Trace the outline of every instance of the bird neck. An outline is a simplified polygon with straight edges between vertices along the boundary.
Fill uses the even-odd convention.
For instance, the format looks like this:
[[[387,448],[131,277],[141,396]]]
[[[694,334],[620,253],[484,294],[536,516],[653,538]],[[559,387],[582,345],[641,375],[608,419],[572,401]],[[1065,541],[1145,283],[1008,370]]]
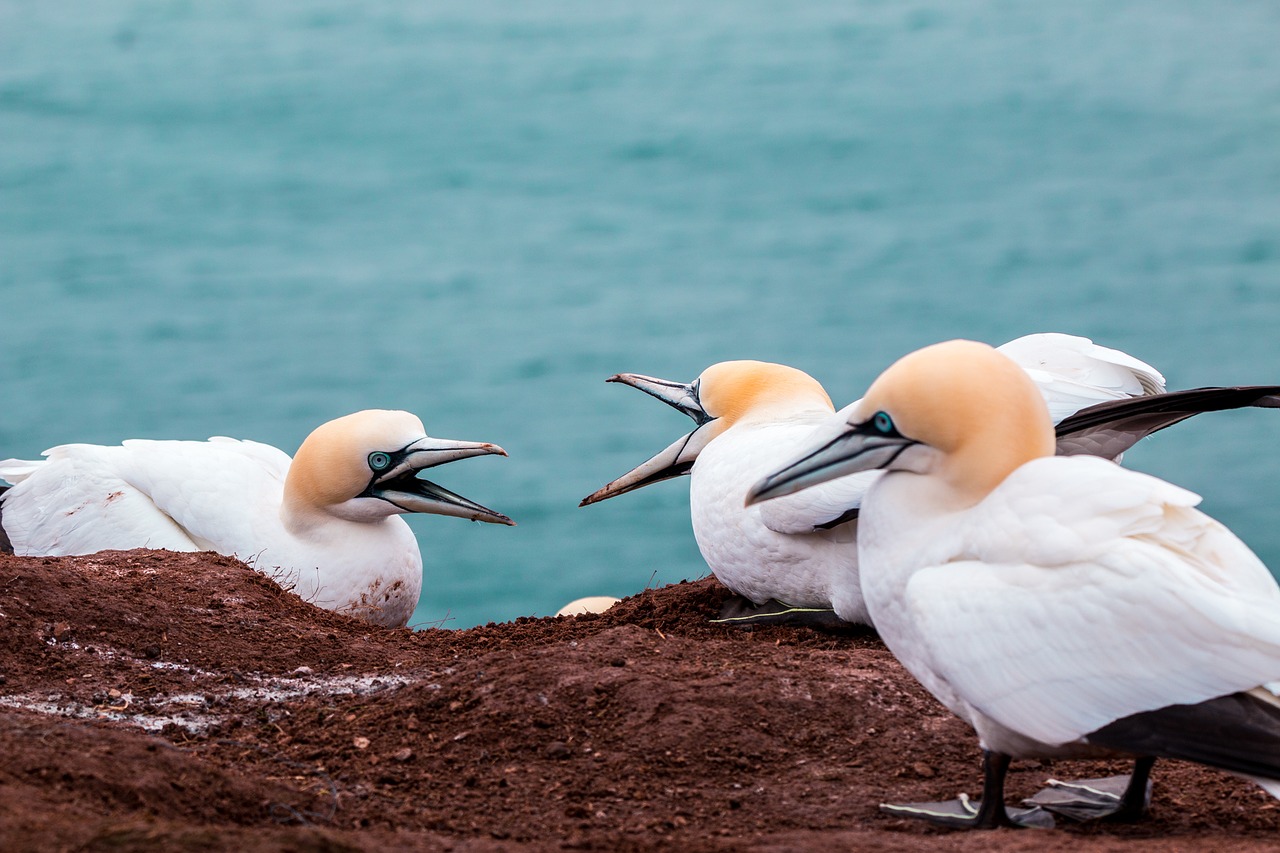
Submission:
[[[1054,434],[1042,404],[1036,399],[1037,406],[1027,408],[1025,414],[1008,416],[1007,429],[971,430],[961,445],[943,458],[941,473],[957,505],[967,507],[980,502],[1016,470],[1033,459],[1055,455]]]

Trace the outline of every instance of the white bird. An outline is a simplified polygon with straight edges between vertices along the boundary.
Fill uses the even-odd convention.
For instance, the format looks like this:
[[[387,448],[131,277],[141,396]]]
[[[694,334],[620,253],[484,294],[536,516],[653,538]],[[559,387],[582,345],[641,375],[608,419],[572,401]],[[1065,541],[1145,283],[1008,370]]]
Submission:
[[[814,624],[847,623],[871,624],[856,583],[844,582],[857,574],[856,517],[864,492],[877,475],[873,473],[837,480],[794,496],[744,509],[747,488],[792,457],[804,443],[845,425],[822,386],[808,374],[788,366],[754,361],[729,361],[711,366],[692,385],[635,374],[618,374],[607,381],[629,384],[689,415],[699,425],[651,459],[582,500],[582,507],[681,474],[691,474],[690,509],[694,536],[707,565],[726,588],[756,604],[755,608],[731,601],[721,615],[725,622],[755,622],[776,619]],[[1031,375],[1059,420],[1088,405],[1164,392],[1164,379],[1156,369],[1120,351],[1098,346],[1086,338],[1051,333],[1025,336],[1003,346]],[[1101,444],[1097,441],[1081,451],[1092,452]]]
[[[842,518],[848,508],[858,506],[867,477],[834,482],[795,498],[744,509],[746,489],[791,455],[818,426],[832,417],[835,408],[820,383],[801,371],[783,365],[754,361],[729,361],[708,367],[692,385],[633,374],[620,374],[608,380],[633,386],[689,415],[699,425],[651,459],[582,500],[584,506],[689,472],[691,517],[695,539],[710,569],[727,588],[760,606],[771,600],[782,604],[768,613],[827,612],[832,608],[833,577],[856,569],[855,520]],[[845,621],[868,623],[859,593],[836,603]]]
[[[751,503],[860,471],[886,471],[869,490],[860,515],[859,548],[862,594],[881,637],[898,659],[932,694],[975,729],[984,752],[986,780],[981,807],[940,819],[951,825],[996,826],[1010,823],[1001,794],[1010,757],[1077,757],[1128,754],[1140,763],[1123,801],[1124,811],[1140,813],[1147,789],[1145,774],[1156,757],[1187,759],[1243,775],[1280,797],[1280,700],[1264,686],[1280,678],[1280,589],[1260,560],[1225,527],[1195,509],[1198,495],[1099,458],[1056,456],[1053,422],[1035,386],[1016,364],[983,344],[955,341],[918,350],[886,369],[854,411],[844,433],[815,446],[750,490]],[[940,804],[894,807],[919,816],[949,812]],[[1273,387],[1267,406],[1280,404]]]
[[[292,458],[270,445],[221,437],[200,441],[129,440],[118,446],[67,444],[44,451],[45,461],[0,460],[0,478],[15,485],[0,495],[0,547],[19,555],[61,556],[146,547],[182,551],[208,550],[238,557],[310,602],[385,626],[404,626],[417,604],[422,582],[422,562],[417,540],[399,514],[425,512],[510,525],[511,519],[414,475],[420,470],[463,458],[487,454],[507,455],[498,445],[430,438],[418,417],[403,411],[367,410],[333,420],[313,430]]]

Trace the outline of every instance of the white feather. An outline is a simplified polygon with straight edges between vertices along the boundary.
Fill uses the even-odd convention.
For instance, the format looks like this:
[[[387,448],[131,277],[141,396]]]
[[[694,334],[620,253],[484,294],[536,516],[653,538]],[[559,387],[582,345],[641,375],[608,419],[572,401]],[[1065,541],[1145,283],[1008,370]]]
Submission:
[[[880,625],[882,633],[912,633],[932,673],[980,714],[1027,737],[1053,746],[1072,742],[1122,717],[1175,704],[1191,704],[1250,688],[1280,676],[1280,589],[1256,556],[1223,526],[1193,508],[1199,498],[1167,483],[1091,457],[1058,457],[1032,461],[1014,472],[980,504],[925,533],[948,558],[923,566],[909,543],[885,544],[876,534],[879,508],[872,501],[864,521],[864,539],[878,563],[917,564],[902,592],[903,614],[913,625]]]
[[[1058,333],[1040,333],[1021,337],[996,348],[1017,363],[1033,378],[1049,408],[1051,417],[1055,424],[1085,407],[1110,400],[1164,393],[1166,380],[1155,368],[1123,352],[1095,344],[1086,338]]]
[[[785,422],[739,423],[712,440],[699,455],[691,473],[690,500],[693,531],[704,559],[720,581],[735,592],[759,603],[771,598],[799,607],[833,607],[844,620],[865,623],[869,621],[858,593],[833,601],[832,589],[845,588],[844,580],[857,578],[856,520],[827,530],[820,527],[838,517],[850,506],[858,506],[866,478],[848,478],[785,499],[744,508],[746,491],[763,476],[786,460],[831,412],[818,410],[806,413],[794,413]]]

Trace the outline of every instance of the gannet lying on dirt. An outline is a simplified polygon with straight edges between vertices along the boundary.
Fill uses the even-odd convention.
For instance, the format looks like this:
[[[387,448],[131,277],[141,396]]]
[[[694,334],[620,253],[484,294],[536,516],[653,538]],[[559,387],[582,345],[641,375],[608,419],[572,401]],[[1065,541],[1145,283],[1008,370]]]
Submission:
[[[1147,791],[1146,772],[1157,757],[1186,759],[1238,773],[1280,797],[1280,702],[1266,685],[1280,678],[1280,589],[1258,558],[1226,528],[1194,508],[1200,497],[1163,481],[1089,456],[1056,457],[1053,423],[1036,387],[1017,364],[983,344],[955,341],[926,348],[900,359],[876,380],[840,435],[816,443],[749,491],[751,504],[860,471],[887,472],[870,487],[859,518],[860,585],[868,610],[885,644],[931,693],[974,728],[984,751],[985,791],[976,809],[934,803],[891,808],[952,825],[992,827],[1011,823],[1003,801],[1003,780],[1010,758],[1134,755],[1139,769],[1115,810],[1130,817],[1141,811]],[[1258,405],[1280,405],[1279,387]]]
[[[286,453],[265,444],[219,437],[204,441],[129,440],[118,446],[71,444],[46,450],[44,461],[0,460],[0,478],[15,485],[0,496],[0,547],[20,555],[62,556],[145,547],[181,551],[210,550],[240,558],[312,603],[388,626],[404,626],[417,604],[422,582],[422,561],[417,541],[400,514],[424,512],[510,525],[511,519],[416,476],[419,471],[450,461],[485,454],[507,455],[498,445],[431,438],[415,415],[400,411],[370,410],[325,423],[310,434],[292,460]]]

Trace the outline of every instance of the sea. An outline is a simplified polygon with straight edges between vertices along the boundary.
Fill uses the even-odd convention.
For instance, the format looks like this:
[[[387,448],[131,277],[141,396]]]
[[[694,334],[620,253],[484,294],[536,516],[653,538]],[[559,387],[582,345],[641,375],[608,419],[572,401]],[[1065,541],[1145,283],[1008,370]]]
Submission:
[[[513,517],[514,529],[427,515],[409,519],[424,551],[425,588],[412,625],[454,628],[548,614],[579,595],[626,595],[708,573],[689,530],[687,480],[668,481],[582,510],[577,501],[690,429],[682,415],[605,378],[630,371],[689,382],[713,362],[744,357],[789,363],[821,379],[839,405],[857,398],[881,369],[912,348],[958,336],[998,344],[1030,332],[1066,331],[1124,350],[1161,368],[1171,388],[1280,382],[1280,5],[1268,0],[1081,0],[1062,4],[996,0],[706,0],[699,2],[432,0],[112,0],[0,0],[0,457],[31,458],[57,443],[226,435],[268,442],[291,452],[318,423],[363,408],[405,408],[421,416],[432,435],[500,443],[510,455],[467,460],[432,472],[435,481]],[[1200,417],[1143,442],[1125,462],[1190,488],[1274,568],[1280,568],[1280,412],[1256,410]]]

